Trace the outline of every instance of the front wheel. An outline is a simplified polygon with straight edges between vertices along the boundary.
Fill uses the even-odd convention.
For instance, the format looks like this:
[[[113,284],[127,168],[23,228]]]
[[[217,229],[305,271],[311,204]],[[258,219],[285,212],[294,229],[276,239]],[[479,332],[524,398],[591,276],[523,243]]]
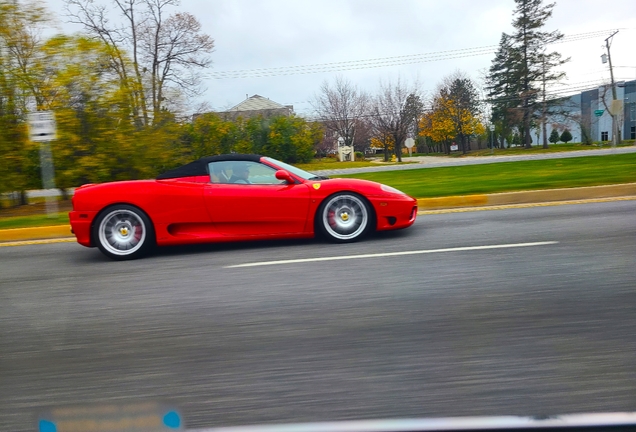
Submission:
[[[342,243],[355,241],[363,237],[371,227],[371,221],[373,220],[372,211],[364,198],[354,193],[339,193],[326,199],[321,205],[317,214],[318,230],[331,241]]]
[[[98,217],[93,227],[93,237],[99,249],[107,256],[116,260],[125,260],[138,258],[147,252],[152,246],[154,242],[154,230],[151,222],[144,212],[133,206],[121,204],[112,206],[104,210]]]

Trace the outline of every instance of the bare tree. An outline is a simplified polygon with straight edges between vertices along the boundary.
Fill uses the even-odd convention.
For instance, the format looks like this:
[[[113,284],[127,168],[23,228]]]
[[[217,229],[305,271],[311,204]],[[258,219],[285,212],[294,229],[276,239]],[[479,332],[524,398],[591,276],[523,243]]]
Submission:
[[[362,117],[356,120],[356,137],[355,141],[354,150],[359,152],[366,153],[371,146],[371,140],[374,134],[374,127],[369,117]]]
[[[381,85],[380,93],[375,99],[373,111],[373,117],[376,128],[380,135],[384,136],[389,135],[393,137],[395,146],[394,148],[397,159],[401,162],[402,146],[409,134],[413,134],[419,118],[423,111],[423,104],[416,85],[409,89],[400,79],[394,84]]]
[[[356,143],[356,134],[359,124],[358,120],[368,114],[370,106],[370,99],[368,95],[360,90],[349,81],[339,76],[335,78],[335,82],[332,87],[326,80],[322,85],[320,92],[315,98],[313,105],[319,117],[323,122],[327,130],[332,132],[342,137],[346,146],[354,146]]]
[[[111,13],[104,4],[97,3],[93,0],[65,0],[67,13],[72,22],[82,25],[88,34],[103,41],[111,49],[111,66],[119,76],[122,87],[127,92],[135,123],[139,126],[144,126],[158,120],[162,109],[167,106],[166,95],[177,90],[188,95],[197,94],[200,83],[200,71],[212,63],[208,55],[213,51],[214,42],[211,37],[201,32],[201,25],[195,17],[188,13],[175,13],[168,16],[167,9],[179,5],[179,0],[110,0],[110,4],[114,6],[114,12],[122,18],[122,23],[111,23]]]

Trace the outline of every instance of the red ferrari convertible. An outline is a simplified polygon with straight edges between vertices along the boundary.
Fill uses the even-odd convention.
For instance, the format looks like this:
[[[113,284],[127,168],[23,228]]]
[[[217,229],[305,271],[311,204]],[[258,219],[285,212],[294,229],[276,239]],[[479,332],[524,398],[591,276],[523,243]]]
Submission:
[[[417,217],[417,201],[394,188],[374,182],[356,179],[330,179],[312,174],[274,159],[257,155],[230,154],[203,158],[160,175],[154,180],[126,181],[85,185],[76,189],[73,199],[73,211],[69,213],[72,230],[81,246],[97,247],[108,257],[119,260],[137,258],[155,246],[191,244],[195,243],[312,237],[318,233],[335,242],[350,242],[361,238],[370,231],[395,230],[411,226]]]

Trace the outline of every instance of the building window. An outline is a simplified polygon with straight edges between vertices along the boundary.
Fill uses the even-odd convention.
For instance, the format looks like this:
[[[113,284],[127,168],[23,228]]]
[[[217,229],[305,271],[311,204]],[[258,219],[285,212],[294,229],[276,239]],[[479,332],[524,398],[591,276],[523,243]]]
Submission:
[[[630,106],[630,120],[632,121],[636,121],[636,103],[631,103]]]
[[[631,129],[631,135],[630,139],[636,139],[636,126],[632,126]]]
[[[604,131],[602,132],[601,133],[601,141],[606,141],[610,140],[608,138],[608,131]]]

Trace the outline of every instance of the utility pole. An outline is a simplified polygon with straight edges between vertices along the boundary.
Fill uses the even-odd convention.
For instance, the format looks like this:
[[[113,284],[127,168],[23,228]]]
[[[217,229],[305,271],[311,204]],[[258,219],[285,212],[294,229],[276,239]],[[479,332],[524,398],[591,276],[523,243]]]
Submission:
[[[542,62],[542,115],[541,120],[542,124],[543,146],[544,150],[548,148],[547,125],[546,126],[547,117],[546,112],[547,112],[546,80],[546,63],[545,56],[543,55],[541,56]]]
[[[613,112],[617,104],[613,101],[617,101],[617,96],[613,72],[610,50],[611,43],[610,42],[614,35],[618,34],[618,30],[613,33],[607,38],[605,40],[607,50],[609,65],[611,81],[612,93],[613,98],[612,109],[610,112],[612,119],[612,130],[613,128],[612,146],[616,147],[617,143],[620,143],[620,137],[619,126],[617,120],[617,113]]]

